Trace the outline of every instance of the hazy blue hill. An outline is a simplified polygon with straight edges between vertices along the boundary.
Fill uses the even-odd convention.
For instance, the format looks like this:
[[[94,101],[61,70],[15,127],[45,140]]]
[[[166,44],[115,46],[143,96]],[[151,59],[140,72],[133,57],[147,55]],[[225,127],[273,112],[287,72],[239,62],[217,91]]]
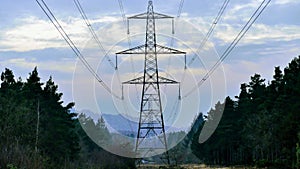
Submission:
[[[115,115],[109,114],[104,114],[102,115],[105,121],[108,128],[111,129],[112,129],[127,136],[131,136],[135,137],[137,132],[138,126],[138,122],[133,121],[119,114]]]
[[[110,131],[111,132],[117,132],[127,136],[136,137],[138,128],[138,119],[127,118],[127,117],[120,114],[108,114],[102,113],[104,114],[96,113],[92,112],[94,111],[87,110],[83,110],[78,113],[84,113],[87,117],[91,117],[96,123],[101,116],[105,119],[104,120],[106,125]],[[165,130],[168,132],[174,132],[181,131],[185,130],[185,129],[168,126],[165,126]]]

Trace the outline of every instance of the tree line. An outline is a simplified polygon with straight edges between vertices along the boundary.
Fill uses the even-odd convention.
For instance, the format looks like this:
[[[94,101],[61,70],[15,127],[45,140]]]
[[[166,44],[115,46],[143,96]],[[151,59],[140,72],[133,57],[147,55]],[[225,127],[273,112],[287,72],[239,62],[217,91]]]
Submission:
[[[90,139],[84,131],[79,121],[79,117],[85,123],[82,123],[83,127],[92,127],[99,135],[99,140],[104,139],[109,139],[110,135],[103,121],[94,122],[91,118],[84,115],[79,115],[71,111],[75,103],[69,103],[64,105],[61,99],[63,94],[58,92],[58,87],[51,77],[45,83],[41,82],[38,72],[36,67],[30,74],[28,78],[24,81],[20,78],[16,79],[12,70],[6,68],[1,74],[0,101],[0,168],[81,168],[135,168],[134,160],[120,157],[105,151]]]
[[[250,82],[241,84],[239,95],[234,99],[227,97],[223,103],[218,102],[213,109],[209,111],[206,118],[206,122],[214,122],[215,116],[223,110],[223,116],[214,134],[203,144],[198,144],[198,138],[202,128],[201,126],[193,137],[192,144],[192,150],[194,154],[206,164],[219,165],[256,165],[260,167],[289,168],[300,168],[299,155],[300,151],[299,147],[300,137],[300,56],[293,59],[283,71],[280,67],[275,67],[273,79],[267,83],[259,74],[255,74],[250,78]]]
[[[234,98],[227,97],[223,103],[219,102],[205,115],[199,114],[191,127],[190,131],[180,143],[169,151],[170,159],[176,164],[198,162],[193,158],[192,151],[204,164],[229,166],[234,165],[255,165],[259,167],[294,168],[300,168],[300,61],[300,56],[293,59],[286,68],[275,67],[273,79],[267,82],[258,73],[250,77],[250,82],[241,84],[239,95]],[[0,168],[135,168],[135,160],[117,156],[105,151],[89,138],[83,129],[92,130],[97,142],[108,142],[113,139],[101,117],[97,122],[83,114],[79,115],[72,111],[74,103],[64,104],[61,99],[63,94],[58,92],[58,88],[51,76],[44,84],[40,78],[36,67],[25,81],[20,78],[16,79],[12,70],[6,69],[1,73],[0,100]],[[214,122],[216,114],[223,112],[223,116],[216,130],[210,138],[202,144],[198,143],[199,135],[205,123]],[[173,133],[174,136],[183,133]]]

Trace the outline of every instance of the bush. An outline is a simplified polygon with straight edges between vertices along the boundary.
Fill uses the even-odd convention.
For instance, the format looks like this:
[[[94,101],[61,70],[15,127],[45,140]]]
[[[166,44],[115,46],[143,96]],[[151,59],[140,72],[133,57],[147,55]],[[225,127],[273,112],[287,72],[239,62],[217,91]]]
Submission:
[[[1,145],[0,152],[0,168],[14,169],[29,168],[33,169],[38,168],[43,168],[41,164],[45,162],[45,159],[37,153],[36,154],[33,150],[26,146],[16,145],[17,144],[14,144],[10,145]]]

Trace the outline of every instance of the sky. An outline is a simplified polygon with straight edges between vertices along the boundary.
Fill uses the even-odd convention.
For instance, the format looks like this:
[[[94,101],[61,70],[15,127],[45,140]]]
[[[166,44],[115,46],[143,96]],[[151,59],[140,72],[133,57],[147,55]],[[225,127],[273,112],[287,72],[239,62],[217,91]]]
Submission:
[[[197,53],[197,48],[213,21],[222,5],[223,0],[185,0],[180,17],[175,19],[175,35],[171,34],[171,20],[157,21],[156,27],[158,43],[163,45],[170,46],[187,52],[188,63],[196,53],[197,58],[194,63],[184,70],[183,56],[159,56],[158,60],[161,68],[161,75],[174,78],[181,83],[181,93],[184,98],[178,103],[178,86],[162,86],[162,98],[167,119],[176,124],[174,116],[179,119],[177,126],[182,127],[190,123],[197,113],[206,112],[219,100],[223,101],[226,96],[234,97],[239,94],[240,84],[249,82],[252,75],[259,73],[266,79],[266,83],[272,79],[274,67],[279,66],[283,69],[292,59],[300,54],[300,0],[272,0],[270,4],[228,57],[210,78],[201,86],[190,92],[195,85],[229,45],[262,1],[263,0],[231,0],[205,47]],[[87,109],[92,111],[105,113],[132,112],[127,115],[137,118],[138,112],[141,86],[124,86],[125,101],[121,101],[108,93],[93,77],[85,68],[65,42],[37,4],[35,0],[0,0],[0,67],[2,72],[5,68],[12,69],[16,77],[21,77],[25,80],[36,65],[43,82],[51,76],[59,87],[59,91],[64,94],[62,100],[67,103],[75,100],[77,110]],[[117,95],[121,95],[121,82],[140,76],[143,68],[143,56],[120,56],[118,72],[113,69],[104,53],[115,63],[114,53],[144,43],[145,21],[130,21],[130,34],[128,38],[127,29],[123,22],[118,1],[91,0],[87,1],[79,0],[100,40],[105,51],[99,49],[72,0],[45,0],[51,10],[75,44],[104,81]],[[177,17],[180,0],[154,0],[154,10]],[[122,0],[123,7],[126,17],[143,12],[147,9],[147,0]],[[170,112],[180,109],[175,115]],[[131,39],[131,45],[128,45],[128,39]],[[170,43],[174,37],[174,43]]]

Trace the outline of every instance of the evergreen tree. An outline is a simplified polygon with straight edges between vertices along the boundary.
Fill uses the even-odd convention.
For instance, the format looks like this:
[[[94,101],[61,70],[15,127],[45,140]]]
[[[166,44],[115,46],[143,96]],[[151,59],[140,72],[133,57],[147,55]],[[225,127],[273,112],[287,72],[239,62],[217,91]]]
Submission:
[[[40,101],[41,122],[40,143],[40,150],[51,158],[56,161],[73,160],[75,159],[79,150],[78,137],[75,131],[75,118],[77,114],[70,111],[74,104],[75,103],[70,103],[65,106],[62,105],[63,102],[61,101],[62,93],[58,93],[58,86],[54,84],[51,76],[43,89],[42,95],[43,101]]]
[[[99,145],[110,143],[112,138],[106,126],[103,118],[98,119],[96,124],[91,117],[88,117],[84,114],[80,114],[77,123],[77,128],[80,138],[80,143],[82,160],[89,165],[85,167],[98,168],[121,168],[119,169],[126,168],[135,168],[135,160],[133,159],[118,156],[110,153],[100,147]],[[93,140],[90,139],[93,138]]]
[[[63,107],[61,99],[62,94],[57,92],[57,86],[53,83],[51,76],[43,89],[43,83],[42,83],[38,74],[37,68],[34,68],[25,82],[22,82],[20,77],[16,82],[12,71],[7,69],[1,74],[0,103],[0,130],[0,168],[5,167],[7,163],[16,163],[17,166],[21,166],[27,168],[36,168],[39,163],[46,161],[49,165],[47,168],[51,167],[56,168],[60,166],[67,160],[73,160],[78,153],[78,137],[74,129],[75,125],[74,122],[76,114],[70,112],[70,109],[74,106],[73,102]],[[44,159],[40,159],[40,155],[44,157]],[[31,159],[32,163],[27,162]]]
[[[241,89],[237,102],[233,102],[227,97],[223,115],[218,127],[212,136],[204,143],[199,145],[197,141],[201,128],[199,128],[193,140],[192,148],[194,153],[207,164],[219,164],[223,165],[240,164],[246,164],[255,165],[262,167],[274,166],[278,168],[292,168],[297,166],[297,144],[298,140],[297,135],[300,130],[300,73],[300,56],[291,61],[288,66],[284,69],[284,74],[279,67],[275,67],[273,79],[267,86],[259,74],[255,74],[250,79],[249,85],[245,83],[241,85]],[[206,120],[206,123],[213,121],[213,117],[221,110],[221,104],[217,103],[215,109],[211,109]]]

